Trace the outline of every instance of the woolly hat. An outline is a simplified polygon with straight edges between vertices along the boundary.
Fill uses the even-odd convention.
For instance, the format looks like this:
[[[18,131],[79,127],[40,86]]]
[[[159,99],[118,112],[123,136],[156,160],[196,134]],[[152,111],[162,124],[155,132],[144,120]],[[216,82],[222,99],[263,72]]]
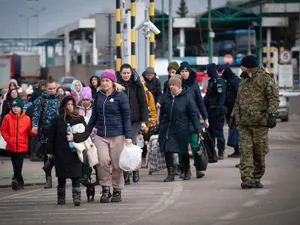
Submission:
[[[191,67],[188,62],[185,61],[181,63],[177,71],[177,73],[179,73],[183,70],[189,70],[187,71],[191,72]]]
[[[175,75],[171,77],[170,77],[169,81],[169,85],[172,84],[177,86],[180,87],[182,86],[182,79],[180,75],[177,74]]]
[[[175,61],[171,61],[168,66],[167,70],[170,71],[172,69],[176,71],[177,71],[178,67],[179,69],[179,64]]]
[[[256,60],[256,57],[251,55],[247,55],[249,56],[245,56],[241,61],[241,66],[243,66],[249,69],[253,68],[258,67]]]
[[[80,100],[86,99],[91,100],[92,100],[92,91],[90,87],[84,87],[82,91],[80,96]]]
[[[107,69],[105,70],[104,70],[101,76],[101,79],[105,78],[110,79],[114,84],[117,80],[116,75],[114,70],[112,69]]]
[[[18,97],[14,99],[13,98],[11,106],[13,107],[17,106],[21,108],[22,110],[23,108],[23,100],[19,97]]]
[[[146,67],[145,74],[145,75],[148,74],[155,74],[155,72],[154,68],[150,67],[148,67],[147,69]]]

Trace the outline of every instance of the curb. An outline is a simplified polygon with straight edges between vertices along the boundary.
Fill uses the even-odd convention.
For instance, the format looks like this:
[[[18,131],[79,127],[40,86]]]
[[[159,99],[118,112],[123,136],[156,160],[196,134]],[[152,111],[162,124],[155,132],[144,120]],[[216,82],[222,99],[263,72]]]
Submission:
[[[47,183],[45,182],[37,182],[35,183],[25,183],[24,186],[35,186],[44,185]],[[0,188],[11,188],[11,185],[9,184],[5,185],[0,185]]]

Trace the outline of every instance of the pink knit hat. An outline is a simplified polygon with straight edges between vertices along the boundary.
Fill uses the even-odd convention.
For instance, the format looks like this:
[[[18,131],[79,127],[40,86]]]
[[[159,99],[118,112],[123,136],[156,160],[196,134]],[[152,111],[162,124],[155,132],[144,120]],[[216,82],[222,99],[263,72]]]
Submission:
[[[92,100],[92,91],[90,87],[84,87],[80,95],[80,100],[86,99],[91,100]]]
[[[116,75],[114,70],[112,69],[106,69],[106,71],[105,69],[101,75],[101,79],[105,78],[110,79],[114,84],[117,80]]]

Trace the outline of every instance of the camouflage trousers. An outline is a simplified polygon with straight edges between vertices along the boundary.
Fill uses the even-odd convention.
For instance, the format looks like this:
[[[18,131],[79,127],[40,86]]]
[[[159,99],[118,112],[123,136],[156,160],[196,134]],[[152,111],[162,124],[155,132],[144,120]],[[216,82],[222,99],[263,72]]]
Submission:
[[[258,127],[242,126],[238,126],[239,136],[239,149],[241,154],[240,163],[240,172],[242,181],[250,180],[259,181],[265,173],[265,155],[269,152],[268,143],[268,127]]]

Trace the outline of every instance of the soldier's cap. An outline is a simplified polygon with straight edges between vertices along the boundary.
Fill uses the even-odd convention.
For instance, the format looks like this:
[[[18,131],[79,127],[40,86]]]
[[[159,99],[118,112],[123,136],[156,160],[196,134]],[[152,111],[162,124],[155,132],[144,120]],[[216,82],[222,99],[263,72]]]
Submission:
[[[249,56],[245,56],[241,61],[241,66],[243,66],[249,69],[253,68],[258,67],[256,59],[256,57],[252,55],[247,55]]]

